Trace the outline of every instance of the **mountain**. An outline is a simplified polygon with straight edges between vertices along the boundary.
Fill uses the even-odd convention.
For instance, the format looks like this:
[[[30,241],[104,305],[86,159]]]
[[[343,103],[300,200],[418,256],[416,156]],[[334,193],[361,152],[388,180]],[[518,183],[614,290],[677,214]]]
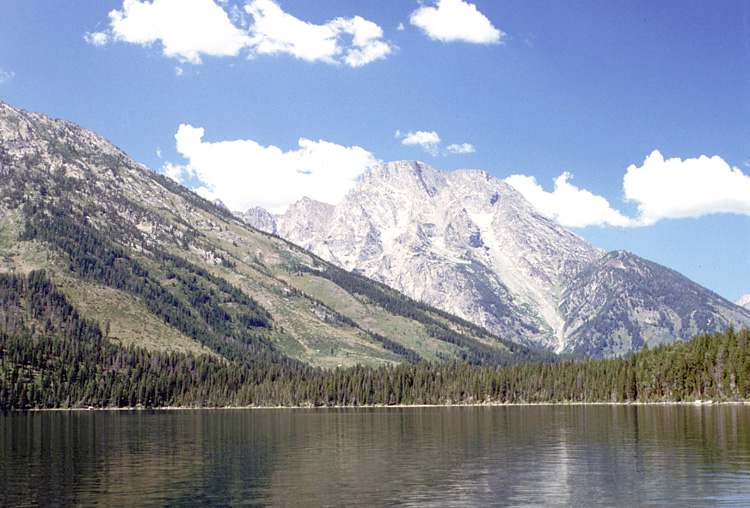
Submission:
[[[739,306],[750,310],[750,294],[746,294],[736,300],[735,301],[734,303]]]
[[[651,346],[678,338],[686,340],[692,336],[726,329],[731,323],[747,326],[749,313],[699,285],[675,271],[624,251],[615,251],[606,254],[577,275],[568,285],[560,306],[561,313],[567,317],[566,326],[575,341],[571,349],[578,353],[597,355],[603,352],[608,356],[626,349],[639,349],[644,343]]]
[[[601,356],[624,354],[646,343],[652,345],[725,329],[729,324],[750,325],[750,314],[673,271],[626,252],[606,253],[538,212],[522,195],[503,181],[479,170],[443,171],[416,161],[399,161],[374,166],[336,207],[304,198],[279,216],[255,209],[242,217],[263,230],[271,231],[345,269],[371,277],[411,297],[467,319],[502,336],[525,344],[559,351]]]
[[[408,298],[390,288],[327,263],[310,252],[283,239],[259,231],[233,216],[221,203],[211,203],[165,177],[143,167],[105,139],[70,122],[19,110],[0,102],[0,274],[30,275],[28,280],[51,280],[56,289],[38,297],[31,291],[20,304],[10,289],[0,294],[0,323],[26,323],[16,328],[38,338],[40,329],[66,333],[56,315],[72,313],[99,323],[106,338],[122,346],[142,346],[155,351],[206,354],[231,362],[270,365],[308,364],[314,366],[386,365],[421,360],[464,360],[479,364],[501,364],[554,358],[550,353],[517,345],[467,321]],[[24,309],[38,301],[50,311],[23,316]],[[48,298],[66,298],[60,309],[42,303]],[[21,278],[5,281],[12,287],[27,283]],[[319,207],[316,217],[326,217],[326,207]],[[255,220],[271,216],[258,211]]]

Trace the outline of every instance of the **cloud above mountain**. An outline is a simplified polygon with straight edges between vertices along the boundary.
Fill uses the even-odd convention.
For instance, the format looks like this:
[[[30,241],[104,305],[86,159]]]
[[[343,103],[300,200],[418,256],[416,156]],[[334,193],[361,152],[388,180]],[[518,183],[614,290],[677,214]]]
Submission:
[[[236,57],[243,53],[250,58],[260,55],[286,54],[310,62],[320,61],[332,64],[342,63],[352,67],[358,67],[386,57],[396,48],[382,39],[383,31],[378,25],[359,16],[336,18],[324,24],[318,25],[301,20],[287,13],[274,0],[252,0],[241,9],[235,6],[228,12],[213,0],[157,0],[149,1],[124,0],[122,10],[114,10],[109,13],[110,22],[108,30],[84,34],[86,41],[95,46],[103,46],[113,40],[147,46],[159,43],[163,46],[163,54],[187,63],[200,64],[203,56],[224,57]],[[252,23],[248,23],[247,16],[252,17]]]
[[[407,146],[419,146],[427,153],[436,157],[439,153],[439,146],[442,141],[439,135],[434,131],[420,131],[404,133],[397,129],[395,136],[401,139],[401,144]],[[443,155],[454,154],[467,154],[476,152],[475,147],[469,143],[463,143],[459,144],[455,143],[446,147],[443,151]]]
[[[241,140],[214,142],[203,141],[204,129],[182,124],[175,136],[178,151],[189,161],[184,165],[168,163],[162,169],[167,175],[180,182],[192,176],[202,182],[196,191],[210,199],[220,198],[231,210],[244,211],[253,206],[262,206],[275,213],[283,212],[287,206],[305,196],[328,203],[338,203],[355,184],[360,175],[379,161],[369,152],[357,146],[348,147],[321,140],[315,141],[300,137],[297,149],[285,151],[275,146],[263,146],[252,140]]]
[[[512,175],[505,180],[520,192],[537,208],[563,225],[568,227],[605,226],[648,226],[665,219],[694,218],[717,213],[728,213],[750,215],[750,177],[742,173],[740,169],[731,167],[719,156],[683,159],[677,158],[665,159],[659,151],[655,150],[648,156],[640,167],[633,164],[628,167],[623,179],[624,199],[637,205],[638,212],[636,217],[630,218],[613,208],[606,199],[570,184],[571,174],[566,172],[555,178],[553,192],[545,191],[532,176]]]
[[[716,213],[729,213],[750,215],[750,176],[743,174],[741,170],[731,166],[718,156],[708,157],[704,155],[683,160],[676,158],[665,159],[660,152],[655,150],[648,156],[640,167],[633,165],[629,166],[623,182],[623,186],[626,199],[637,203],[639,212],[638,222],[646,226],[666,218],[679,218],[696,217]]]
[[[404,135],[398,130],[395,137],[403,137],[401,144],[404,145],[414,145],[421,146],[425,152],[429,153],[432,155],[437,155],[437,148],[441,140],[438,134],[434,131],[422,131],[410,132]]]
[[[447,153],[456,154],[462,154],[475,153],[476,151],[475,147],[468,143],[463,143],[459,144],[452,144],[446,147]]]
[[[271,0],[255,0],[245,5],[245,11],[254,17],[254,23],[250,28],[251,40],[250,47],[252,54],[266,54],[287,53],[297,58],[312,62],[318,60],[330,63],[343,62],[352,67],[361,66],[387,56],[393,49],[390,44],[382,40],[383,32],[378,25],[359,16],[348,18],[337,18],[322,25],[318,25],[300,20],[282,10],[280,6]]]
[[[446,42],[463,42],[485,44],[500,44],[505,33],[494,27],[488,18],[478,10],[474,4],[460,0],[438,0],[434,6],[423,5],[411,13],[410,18],[411,24],[418,27],[431,39]]]
[[[567,181],[572,179],[572,174],[565,172],[554,180],[555,189],[551,192],[544,191],[533,176],[517,175],[512,175],[504,180],[515,188],[542,213],[554,219],[565,227],[584,227],[592,225],[628,226],[632,224],[632,220],[611,207],[609,203],[604,197],[598,196],[585,189],[580,189]]]
[[[110,23],[110,32],[98,32],[88,35],[87,40],[95,45],[104,45],[110,37],[114,40],[148,46],[161,41],[164,55],[195,64],[201,63],[201,55],[214,56],[236,56],[244,48],[251,44],[251,38],[247,32],[233,25],[227,13],[218,5],[211,0],[155,0],[151,2],[142,2],[135,0],[124,0],[122,10],[114,10],[109,13]]]

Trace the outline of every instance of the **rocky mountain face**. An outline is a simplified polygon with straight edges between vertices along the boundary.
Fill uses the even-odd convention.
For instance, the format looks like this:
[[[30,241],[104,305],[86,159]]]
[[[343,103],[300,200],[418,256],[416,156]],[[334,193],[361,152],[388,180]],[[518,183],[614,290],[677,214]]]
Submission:
[[[436,361],[455,359],[477,363],[504,364],[524,360],[549,360],[553,355],[508,342],[466,321],[410,299],[392,289],[332,265],[281,238],[264,234],[234,217],[221,203],[212,203],[135,162],[107,140],[72,123],[14,109],[0,101],[0,272],[24,274],[42,269],[82,316],[97,321],[110,339],[126,346],[132,344],[152,349],[211,354],[232,362],[281,364],[299,362],[325,367],[391,364],[422,359]],[[317,242],[314,225],[333,221],[332,208],[305,199],[287,213],[298,225],[293,230]],[[289,236],[290,229],[259,208],[244,216],[265,229]]]
[[[380,281],[407,295],[457,315],[515,341],[559,351],[601,355],[622,354],[645,343],[652,345],[723,328],[730,323],[750,325],[750,314],[670,270],[625,252],[606,253],[538,212],[522,195],[503,181],[479,170],[442,171],[420,162],[400,161],[375,166],[336,207],[305,198],[292,206],[283,214],[271,216],[254,209],[242,217],[258,228],[275,233],[344,268]]]
[[[268,211],[261,207],[253,207],[244,212],[235,213],[238,217],[247,223],[253,225],[258,229],[272,234],[276,234],[276,226],[275,221],[271,214]]]
[[[574,341],[571,349],[586,354],[618,354],[625,350],[638,349],[644,344],[651,346],[677,338],[686,339],[695,335],[724,329],[730,324],[747,325],[749,313],[690,280],[677,272],[624,251],[612,251],[593,263],[571,281],[560,304],[560,312],[566,316],[566,327]]]

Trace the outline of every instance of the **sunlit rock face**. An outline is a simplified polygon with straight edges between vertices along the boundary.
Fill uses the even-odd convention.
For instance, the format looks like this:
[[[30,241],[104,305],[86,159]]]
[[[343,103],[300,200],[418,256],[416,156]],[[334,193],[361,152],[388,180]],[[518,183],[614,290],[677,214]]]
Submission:
[[[734,302],[737,305],[746,309],[750,309],[750,294],[746,294],[741,297]]]
[[[594,355],[618,355],[647,343],[669,342],[695,332],[712,331],[737,307],[726,301],[710,324],[697,324],[649,294],[650,277],[668,277],[657,286],[675,284],[673,277],[681,277],[679,287],[691,284],[691,292],[702,295],[694,304],[717,306],[720,298],[672,271],[651,263],[648,269],[619,270],[618,277],[608,276],[614,265],[648,263],[626,252],[613,257],[537,211],[523,196],[504,181],[478,170],[442,171],[417,161],[399,161],[374,166],[336,207],[305,198],[281,214],[256,220],[243,214],[249,223],[303,246],[324,259],[384,283],[408,295],[479,324],[511,340],[559,351],[574,351]],[[621,293],[626,287],[639,292],[634,295]],[[750,314],[739,316],[750,322]],[[624,298],[634,298],[631,306]]]

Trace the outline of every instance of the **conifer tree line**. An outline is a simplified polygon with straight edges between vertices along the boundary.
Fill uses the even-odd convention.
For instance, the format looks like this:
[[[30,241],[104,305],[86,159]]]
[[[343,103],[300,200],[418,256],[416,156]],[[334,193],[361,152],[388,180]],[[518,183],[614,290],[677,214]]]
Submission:
[[[0,274],[0,409],[110,407],[335,406],[415,404],[611,402],[672,402],[708,399],[723,401],[746,401],[750,395],[750,330],[745,328],[698,336],[688,341],[644,349],[625,358],[594,360],[572,359],[554,362],[520,363],[508,366],[478,365],[460,361],[407,363],[379,368],[360,366],[345,369],[325,370],[267,356],[248,361],[227,361],[216,356],[152,351],[131,345],[126,347],[107,337],[99,323],[83,318],[41,270],[26,275]]]

